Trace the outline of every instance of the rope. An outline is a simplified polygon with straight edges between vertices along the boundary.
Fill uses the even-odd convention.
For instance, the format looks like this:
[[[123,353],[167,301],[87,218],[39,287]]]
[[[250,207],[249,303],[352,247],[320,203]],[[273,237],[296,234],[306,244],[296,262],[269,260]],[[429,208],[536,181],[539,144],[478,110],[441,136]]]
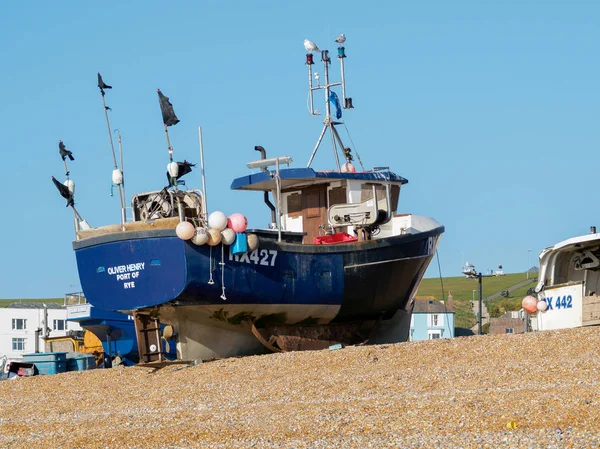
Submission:
[[[343,122],[344,128],[345,128],[353,147],[363,172],[365,171],[365,169],[359,154],[356,146],[353,141],[349,131],[345,123],[346,122]]]
[[[441,286],[444,308],[446,316],[448,315],[447,304],[447,300],[445,296],[445,293],[443,284],[443,280],[441,271],[441,267],[439,257],[439,253],[437,249],[436,250],[436,256],[438,267],[439,275]],[[448,335],[452,335],[452,331],[449,325],[449,320],[446,319],[445,327],[446,325],[450,334]]]
[[[224,269],[225,265],[224,258],[224,245],[225,244],[221,243],[221,251],[222,259],[219,265],[221,265],[221,274],[222,292],[221,299],[226,300],[224,281]]]

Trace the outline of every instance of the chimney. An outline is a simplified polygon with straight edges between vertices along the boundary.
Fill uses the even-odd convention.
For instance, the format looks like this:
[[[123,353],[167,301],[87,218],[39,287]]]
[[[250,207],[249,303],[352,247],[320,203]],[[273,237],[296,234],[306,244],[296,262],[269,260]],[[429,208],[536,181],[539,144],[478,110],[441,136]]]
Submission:
[[[447,301],[447,307],[449,311],[453,311],[453,297],[451,293],[451,291],[449,291]]]
[[[590,228],[590,232],[591,234],[595,234],[596,232],[596,226],[591,226]]]

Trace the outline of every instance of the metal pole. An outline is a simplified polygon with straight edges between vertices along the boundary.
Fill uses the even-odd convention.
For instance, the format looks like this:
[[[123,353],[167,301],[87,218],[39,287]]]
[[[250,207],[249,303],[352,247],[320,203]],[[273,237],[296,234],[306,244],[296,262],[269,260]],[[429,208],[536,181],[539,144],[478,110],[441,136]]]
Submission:
[[[328,70],[328,63],[327,61],[323,59],[323,51],[322,53],[322,60],[324,65],[325,85],[325,97],[326,111],[325,124],[327,124],[331,121],[330,114],[330,109],[329,98],[330,90]]]
[[[203,189],[202,202],[204,221],[207,222],[207,212],[206,189],[205,173],[204,164],[203,143],[202,134],[202,130],[200,126],[198,128],[199,137],[200,155],[201,169],[202,187]]]
[[[105,117],[107,125],[112,154],[113,159],[114,167],[117,168],[116,156],[115,153],[113,141],[111,132],[110,127],[107,109],[105,101],[104,95],[102,95],[102,100],[104,108]]]
[[[310,166],[314,158],[323,138],[328,126],[326,125],[325,125],[319,137],[316,145],[312,153],[307,165],[307,168],[310,168]]]
[[[113,160],[114,169],[118,169],[117,163],[113,140],[109,122],[107,105],[106,107],[104,92],[101,92],[102,99],[105,116],[111,149]],[[121,184],[118,185],[121,207],[121,223],[124,227],[125,221],[124,209],[125,207],[124,192]],[[121,173],[122,171],[122,164],[121,166]],[[122,163],[122,157],[121,159],[121,165]]]
[[[344,61],[344,58],[340,57],[341,71],[341,80],[342,92],[343,104],[345,108],[346,100],[345,81]]]
[[[529,279],[530,262],[530,255],[531,249],[528,249],[528,255],[527,272],[527,279]]]
[[[173,149],[171,146],[169,137],[168,132],[168,127],[165,123],[164,127],[169,154],[169,158],[170,162],[173,162]],[[169,174],[169,178],[171,179],[171,183],[174,187],[175,191],[177,191],[177,184],[175,179]]]
[[[277,203],[277,216],[278,238],[278,242],[281,242],[281,220],[280,216],[281,216],[280,212],[281,210],[280,206],[281,196],[281,189],[279,169],[279,158],[276,158],[276,189],[277,199],[276,197]]]
[[[479,308],[478,327],[478,335],[482,335],[482,273],[478,273],[479,291]]]
[[[124,183],[124,175],[123,156],[121,135],[119,130],[116,130],[118,136],[118,140],[120,159],[120,169],[122,177],[121,184],[119,184],[119,190],[121,201],[121,219],[123,228],[127,220],[126,217],[126,199]]]
[[[331,122],[329,125],[330,129],[330,132],[332,140],[332,146],[333,148],[336,161],[336,165],[339,173],[341,170],[338,154],[337,151],[337,147],[335,139],[334,128],[334,126]]]
[[[311,115],[315,115],[314,110],[313,96],[312,77],[312,68],[311,64],[308,64],[308,69],[309,89],[309,93],[310,111]]]

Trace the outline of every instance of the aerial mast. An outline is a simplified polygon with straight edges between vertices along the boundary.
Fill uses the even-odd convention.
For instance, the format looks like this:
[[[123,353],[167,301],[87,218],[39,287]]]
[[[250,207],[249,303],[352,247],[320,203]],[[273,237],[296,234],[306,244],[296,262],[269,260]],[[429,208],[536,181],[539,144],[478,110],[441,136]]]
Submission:
[[[352,98],[346,97],[344,59],[346,59],[344,43],[346,38],[343,33],[335,40],[338,44],[338,54],[337,56],[340,61],[341,81],[335,82],[330,82],[329,75],[329,67],[331,60],[328,50],[319,50],[318,46],[307,39],[304,42],[304,46],[307,52],[305,64],[308,66],[309,90],[309,102],[311,115],[319,115],[318,111],[314,109],[314,105],[313,92],[320,89],[325,90],[325,117],[323,121],[324,126],[310,157],[307,166],[309,168],[313,160],[327,130],[329,129],[331,134],[333,147],[336,160],[337,170],[342,171],[338,156],[337,145],[339,145],[345,158],[349,163],[349,151],[346,150],[336,129],[335,125],[343,124],[343,122],[335,121],[331,115],[331,102],[335,106],[336,110],[335,120],[339,120],[342,116],[342,110],[338,96],[332,88],[336,86],[341,86],[342,90],[343,109],[353,109]],[[320,78],[318,72],[313,74],[312,67],[314,60],[313,52],[320,52],[322,61],[324,66],[324,84],[320,85]],[[316,87],[313,83],[313,77],[316,82]]]

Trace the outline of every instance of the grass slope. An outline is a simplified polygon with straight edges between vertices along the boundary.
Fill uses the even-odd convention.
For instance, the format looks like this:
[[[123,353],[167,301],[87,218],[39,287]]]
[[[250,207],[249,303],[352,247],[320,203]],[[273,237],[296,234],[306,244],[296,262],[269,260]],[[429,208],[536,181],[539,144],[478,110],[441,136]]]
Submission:
[[[439,278],[432,278],[424,279],[421,284],[418,291],[417,296],[433,296],[439,299],[447,299],[448,292],[451,291],[454,300],[455,322],[455,327],[470,328],[476,324],[476,318],[472,311],[470,302],[474,299],[478,301],[478,283],[477,279],[469,279],[463,276],[457,277],[443,278],[443,283],[445,298],[442,298],[442,290]],[[484,299],[489,296],[506,289],[527,279],[527,273],[516,273],[495,277],[484,277],[482,281],[482,290]],[[520,294],[522,289],[511,293],[513,301],[518,300],[519,304],[524,294],[519,298],[516,294]],[[525,292],[528,287],[524,287]]]

